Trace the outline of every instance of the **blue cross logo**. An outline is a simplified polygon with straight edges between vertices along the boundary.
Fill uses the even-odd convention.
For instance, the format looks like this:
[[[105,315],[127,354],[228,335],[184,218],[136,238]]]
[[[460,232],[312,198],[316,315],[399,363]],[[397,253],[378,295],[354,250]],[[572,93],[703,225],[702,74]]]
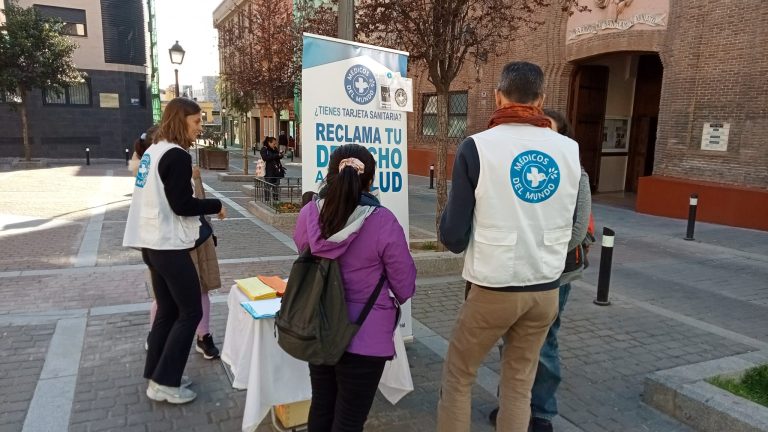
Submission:
[[[135,187],[143,188],[146,184],[150,166],[151,160],[149,153],[145,153],[140,161],[135,183]]]
[[[556,194],[560,181],[560,176],[559,167],[555,160],[548,154],[534,150],[521,153],[514,159],[510,168],[510,175],[511,185],[517,197],[526,202],[534,204],[543,202]]]
[[[345,91],[349,98],[355,103],[359,105],[366,105],[374,99],[377,89],[377,83],[373,72],[365,66],[357,64],[349,68],[344,77],[344,85]]]

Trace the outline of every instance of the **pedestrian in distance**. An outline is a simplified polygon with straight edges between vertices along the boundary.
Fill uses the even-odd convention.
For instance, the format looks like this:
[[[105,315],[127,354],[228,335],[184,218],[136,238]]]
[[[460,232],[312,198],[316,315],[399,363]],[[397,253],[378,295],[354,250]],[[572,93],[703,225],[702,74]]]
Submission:
[[[280,180],[285,176],[286,170],[280,161],[284,158],[284,153],[278,147],[276,138],[267,136],[264,140],[263,146],[260,152],[261,157],[265,164],[265,173],[264,180],[272,185],[271,190],[265,190],[264,196],[265,202],[275,202],[279,200],[279,190]]]
[[[572,231],[564,268],[560,280],[558,307],[558,315],[548,331],[541,350],[531,393],[531,418],[528,432],[553,432],[552,420],[558,413],[556,392],[562,379],[558,341],[557,336],[560,328],[562,315],[571,290],[571,282],[580,279],[585,268],[587,247],[593,238],[588,232],[591,214],[591,194],[588,175],[582,167]],[[571,127],[562,113],[549,109],[543,109],[544,113],[552,122],[552,129],[564,136],[572,138]],[[491,424],[496,425],[498,407],[489,414]],[[504,351],[502,345],[499,351]]]
[[[280,131],[278,138],[278,143],[279,147],[278,147],[281,152],[286,152],[289,144],[289,140],[287,135],[285,131]]]
[[[448,203],[441,217],[440,240],[453,253],[465,252],[463,278],[472,284],[454,327],[444,365],[438,408],[437,430],[441,432],[466,432],[470,431],[471,389],[479,366],[499,339],[506,341],[502,356],[497,430],[503,432],[526,432],[529,426],[531,389],[541,348],[548,330],[557,315],[560,279],[572,230],[580,173],[578,145],[572,140],[556,133],[541,109],[544,99],[544,74],[539,66],[527,62],[513,62],[504,66],[495,94],[496,109],[489,122],[489,129],[464,139],[457,151]]]
[[[203,314],[196,331],[196,342],[195,349],[206,359],[211,360],[219,357],[220,352],[213,339],[210,329],[210,303],[209,292],[221,287],[220,271],[215,248],[215,240],[210,222],[201,214],[200,238],[206,237],[199,246],[191,250],[190,254],[198,274],[201,288],[201,303]],[[145,151],[152,143],[152,138],[157,130],[157,126],[152,126],[134,142],[134,152],[130,167],[134,177],[138,174],[139,162]],[[192,178],[194,185],[194,196],[200,198],[205,198],[199,167],[192,166]],[[157,312],[157,301],[153,298],[150,308],[150,317],[149,324],[151,329]],[[143,347],[147,350],[149,343],[148,335]]]
[[[373,307],[336,365],[309,364],[312,394],[308,423],[308,432],[362,432],[386,363],[396,354],[393,337],[398,317],[398,306],[412,297],[415,290],[416,270],[403,229],[392,212],[383,206],[371,192],[376,166],[373,156],[365,147],[355,144],[341,145],[331,154],[325,183],[318,195],[303,207],[298,217],[294,238],[297,248],[302,251],[310,250],[313,255],[338,261],[344,287],[345,299],[350,319],[357,319],[382,279],[383,285]]]
[[[141,249],[143,260],[149,269],[158,309],[149,337],[144,376],[149,381],[146,393],[151,400],[180,404],[195,400],[196,393],[188,388],[191,382],[182,376],[189,354],[190,343],[202,316],[199,278],[189,251],[196,246],[200,235],[200,215],[217,214],[220,219],[226,218],[226,211],[218,199],[198,199],[193,196],[192,179],[192,159],[187,151],[201,131],[201,109],[196,102],[183,98],[174,98],[167,106],[151,146],[146,150],[140,161],[123,241],[123,246]]]

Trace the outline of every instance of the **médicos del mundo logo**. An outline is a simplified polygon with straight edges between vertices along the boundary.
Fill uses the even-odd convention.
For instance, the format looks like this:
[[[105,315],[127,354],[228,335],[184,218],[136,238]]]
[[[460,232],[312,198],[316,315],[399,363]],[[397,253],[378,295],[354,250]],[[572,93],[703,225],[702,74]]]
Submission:
[[[345,74],[344,79],[344,86],[346,94],[354,103],[361,105],[365,105],[371,102],[376,95],[377,83],[373,72],[364,65],[357,64],[349,68]]]

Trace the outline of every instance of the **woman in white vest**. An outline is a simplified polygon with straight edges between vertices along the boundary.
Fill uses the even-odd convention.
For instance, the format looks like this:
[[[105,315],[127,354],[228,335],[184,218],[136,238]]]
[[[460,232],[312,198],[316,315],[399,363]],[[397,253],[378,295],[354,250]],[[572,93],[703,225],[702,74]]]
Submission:
[[[154,137],[154,144],[147,149],[140,161],[123,242],[124,246],[141,249],[143,259],[149,268],[156,297],[158,311],[150,333],[144,375],[149,381],[147,395],[150,399],[178,404],[193,401],[197,394],[188,388],[192,381],[182,376],[189,354],[190,344],[202,315],[199,279],[189,252],[194,247],[199,236],[200,215],[217,214],[220,219],[227,215],[219,199],[198,199],[193,196],[192,181],[192,160],[187,150],[201,132],[201,109],[195,101],[177,97],[167,105],[160,125]]]

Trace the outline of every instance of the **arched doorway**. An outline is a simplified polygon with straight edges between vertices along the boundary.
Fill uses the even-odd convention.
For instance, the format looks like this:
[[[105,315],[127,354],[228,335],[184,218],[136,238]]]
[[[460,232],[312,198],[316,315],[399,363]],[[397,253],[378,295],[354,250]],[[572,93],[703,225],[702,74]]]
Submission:
[[[594,57],[577,63],[571,80],[568,115],[574,129],[575,139],[579,143],[582,164],[590,177],[593,192],[637,192],[638,178],[652,174],[663,73],[663,67],[657,53],[633,53],[623,52]]]

